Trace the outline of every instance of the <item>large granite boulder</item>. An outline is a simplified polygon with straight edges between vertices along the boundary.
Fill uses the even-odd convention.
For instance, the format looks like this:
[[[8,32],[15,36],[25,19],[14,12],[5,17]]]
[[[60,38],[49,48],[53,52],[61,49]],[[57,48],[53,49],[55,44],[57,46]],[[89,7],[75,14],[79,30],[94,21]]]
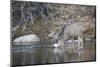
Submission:
[[[16,43],[28,43],[40,41],[38,36],[34,34],[30,34],[22,36],[21,36],[17,38],[15,38],[13,42]]]

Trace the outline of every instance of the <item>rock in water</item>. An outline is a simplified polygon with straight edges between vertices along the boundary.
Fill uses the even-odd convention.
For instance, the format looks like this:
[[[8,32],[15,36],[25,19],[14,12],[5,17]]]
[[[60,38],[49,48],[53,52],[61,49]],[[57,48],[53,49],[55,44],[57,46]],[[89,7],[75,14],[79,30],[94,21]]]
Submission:
[[[17,38],[12,42],[17,43],[25,43],[26,42],[27,43],[40,41],[38,36],[34,34],[31,34],[27,35],[21,36]]]

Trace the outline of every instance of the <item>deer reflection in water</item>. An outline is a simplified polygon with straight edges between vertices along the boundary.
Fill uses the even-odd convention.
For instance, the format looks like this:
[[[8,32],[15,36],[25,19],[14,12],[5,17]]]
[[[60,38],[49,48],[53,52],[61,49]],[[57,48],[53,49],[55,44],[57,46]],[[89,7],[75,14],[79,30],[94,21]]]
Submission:
[[[66,49],[63,49],[63,50],[59,48],[54,48],[54,53],[55,57],[54,55],[55,62],[60,62],[58,61],[63,62],[69,62],[80,61],[84,61],[84,59],[83,54],[84,50],[80,50],[78,51],[72,48],[73,49],[69,48],[71,49],[67,49],[65,46]]]

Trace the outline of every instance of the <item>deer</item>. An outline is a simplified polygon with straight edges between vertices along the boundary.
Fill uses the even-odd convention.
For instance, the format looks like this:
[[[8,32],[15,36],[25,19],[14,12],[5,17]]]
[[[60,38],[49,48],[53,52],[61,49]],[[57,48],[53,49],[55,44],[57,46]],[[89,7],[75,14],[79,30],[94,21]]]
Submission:
[[[77,40],[76,40],[78,43],[77,47],[79,48],[77,48],[78,50],[83,48],[83,32],[87,29],[93,27],[95,25],[91,19],[87,18],[88,19],[84,21],[80,21],[72,23],[68,23],[68,22],[63,25],[59,31],[60,32],[52,32],[48,35],[51,37],[53,37],[54,43],[54,47],[58,48],[59,47],[64,48],[65,42],[66,41],[70,40],[71,42],[72,40],[71,44],[73,45],[75,40],[74,39],[76,36],[77,38]]]

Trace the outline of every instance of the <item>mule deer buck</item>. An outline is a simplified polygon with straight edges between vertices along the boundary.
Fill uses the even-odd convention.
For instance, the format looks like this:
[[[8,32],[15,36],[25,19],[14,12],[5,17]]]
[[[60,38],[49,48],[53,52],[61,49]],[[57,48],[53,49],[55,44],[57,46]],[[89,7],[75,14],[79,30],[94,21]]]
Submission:
[[[54,31],[49,34],[50,37],[54,37],[53,38],[56,44],[54,44],[54,47],[61,47],[64,48],[65,43],[63,42],[70,40],[72,41],[71,45],[72,43],[74,45],[73,41],[74,43],[74,38],[77,37],[77,40],[76,40],[78,43],[78,48],[77,49],[83,48],[83,31],[84,31],[89,28],[94,26],[95,25],[91,19],[89,18],[86,19],[88,20],[77,22],[71,23],[67,24],[67,23],[63,25],[61,29],[60,28],[59,32],[56,32]],[[57,45],[58,43],[58,46]]]

